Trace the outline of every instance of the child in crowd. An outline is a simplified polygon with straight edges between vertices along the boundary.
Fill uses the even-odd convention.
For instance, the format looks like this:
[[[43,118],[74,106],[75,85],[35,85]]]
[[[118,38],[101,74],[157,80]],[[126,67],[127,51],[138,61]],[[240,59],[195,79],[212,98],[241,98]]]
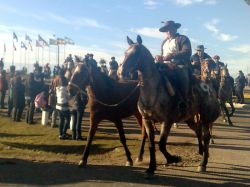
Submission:
[[[67,139],[66,133],[69,126],[70,120],[70,116],[69,105],[68,100],[69,102],[69,97],[67,91],[67,81],[64,75],[64,71],[60,71],[59,78],[59,84],[56,88],[56,95],[57,99],[56,108],[58,112],[60,121],[59,124],[59,138],[62,139]]]

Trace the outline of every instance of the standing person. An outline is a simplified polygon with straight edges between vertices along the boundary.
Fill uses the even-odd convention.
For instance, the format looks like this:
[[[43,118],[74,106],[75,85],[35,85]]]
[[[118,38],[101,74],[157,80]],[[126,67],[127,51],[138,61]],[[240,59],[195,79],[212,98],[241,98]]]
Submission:
[[[205,49],[207,49],[203,46],[205,45],[198,45],[196,48],[196,52],[195,54],[191,56],[191,61],[192,67],[194,74],[199,76],[201,73],[201,62],[206,59],[211,59],[211,58],[206,52],[205,54]]]
[[[235,81],[236,83],[236,87],[235,89],[238,102],[239,103],[244,104],[244,89],[247,82],[247,81],[243,72],[240,69],[239,74],[236,79]]]
[[[22,117],[23,110],[25,106],[25,88],[23,84],[22,83],[21,76],[17,74],[14,80],[13,97],[13,120],[19,122],[21,119],[21,115]]]
[[[94,66],[97,67],[97,63],[95,59],[93,58],[94,56],[92,53],[90,54],[88,54],[88,58],[87,62],[88,62]]]
[[[103,59],[102,58],[99,62],[101,70],[101,72],[106,73],[104,74],[108,75],[108,70],[106,65],[106,61]]]
[[[0,81],[0,94],[1,92],[0,105],[1,109],[5,109],[5,102],[4,104],[6,92],[8,89],[8,82],[6,78],[6,71],[4,70],[2,70]]]
[[[215,63],[214,67],[216,78],[218,81],[220,78],[220,71],[221,67],[224,67],[226,65],[224,63],[220,61],[220,56],[216,55],[213,57],[213,59]]]
[[[72,129],[72,139],[75,140],[83,140],[83,138],[81,134],[81,128],[82,120],[86,104],[87,104],[88,100],[87,95],[80,92],[74,96],[74,101],[72,109],[73,124]]]
[[[1,58],[0,63],[0,70],[1,72],[4,68],[4,62],[3,58]]]
[[[115,61],[115,57],[111,57],[111,61],[109,63],[110,69],[109,73],[109,77],[113,78],[114,80],[118,80],[117,72],[118,68],[118,64],[116,60]]]
[[[184,113],[187,111],[188,107],[187,99],[188,97],[190,80],[189,75],[189,70],[191,65],[190,62],[190,58],[192,53],[191,44],[189,39],[187,36],[181,35],[177,33],[177,29],[181,28],[181,23],[176,23],[173,21],[166,21],[165,23],[164,21],[164,26],[159,29],[160,32],[164,32],[166,37],[161,46],[161,55],[157,55],[156,57],[156,61],[164,62],[164,63],[173,65],[178,67],[176,71],[177,76],[176,76],[178,84],[174,86],[179,90],[180,96],[180,102],[178,103],[179,109],[179,111]],[[166,82],[166,87],[168,88],[168,83],[169,83],[168,79],[165,75],[164,78]],[[170,89],[168,89],[171,93]]]
[[[13,66],[10,66],[10,80],[9,84],[8,97],[8,116],[11,117],[12,110],[13,106],[13,101],[14,85],[15,70],[15,66],[11,65]]]
[[[61,71],[59,74],[59,84],[56,88],[56,95],[57,99],[56,108],[58,111],[60,120],[59,127],[59,138],[62,139],[67,139],[66,133],[69,126],[70,120],[70,116],[69,105],[68,103],[69,99],[67,91],[67,80],[64,76],[64,71]]]
[[[34,79],[34,73],[30,73],[25,85],[25,97],[27,109],[26,114],[26,123],[31,124],[35,123],[34,122],[33,119],[35,107],[34,101],[37,94],[39,93],[40,89],[38,87],[39,83]]]

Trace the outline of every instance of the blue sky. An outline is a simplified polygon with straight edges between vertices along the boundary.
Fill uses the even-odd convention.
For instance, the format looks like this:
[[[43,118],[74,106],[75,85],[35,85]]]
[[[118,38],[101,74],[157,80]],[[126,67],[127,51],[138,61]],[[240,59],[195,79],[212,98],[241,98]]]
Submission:
[[[67,45],[65,49],[66,54],[71,53],[79,55],[83,55],[89,52],[94,53],[97,60],[103,58],[109,61],[111,56],[115,56],[120,61],[122,61],[124,52],[127,47],[126,38],[127,35],[134,39],[138,33],[142,36],[144,45],[155,55],[160,53],[160,45],[164,37],[158,30],[162,25],[160,21],[173,20],[182,24],[179,32],[186,35],[191,39],[193,51],[198,44],[204,44],[206,48],[206,52],[211,56],[217,54],[221,56],[221,60],[228,64],[231,74],[235,76],[240,69],[246,73],[250,73],[250,6],[246,4],[244,0],[76,0],[72,1],[54,0],[0,0],[0,46],[6,44],[7,50],[5,57],[6,63],[10,64],[12,60],[12,32],[16,33],[19,39],[19,43],[16,44],[18,48],[15,53],[15,64],[19,67],[23,66],[24,62],[24,49],[20,49],[20,40],[24,40],[25,32],[32,38],[34,48],[33,52],[27,51],[29,57],[26,57],[27,65],[33,63],[38,57],[38,51],[34,46],[38,34],[47,40],[55,35],[59,37],[67,36],[75,41],[76,45],[73,46]],[[52,64],[56,64],[56,50],[53,46],[49,49],[45,48],[42,55],[42,50],[39,51],[39,61],[44,63],[50,60]],[[62,62],[64,55],[62,46],[60,58]],[[3,55],[3,47],[0,47],[0,54]]]

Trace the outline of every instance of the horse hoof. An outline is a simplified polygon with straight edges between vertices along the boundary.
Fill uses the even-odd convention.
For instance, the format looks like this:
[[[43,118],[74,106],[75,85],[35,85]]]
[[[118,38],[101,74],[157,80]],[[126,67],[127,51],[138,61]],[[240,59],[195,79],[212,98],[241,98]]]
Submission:
[[[203,150],[199,150],[198,154],[199,152],[199,155],[203,155]]]
[[[79,168],[83,168],[87,166],[87,162],[82,160],[80,160],[78,166]]]
[[[224,119],[223,122],[226,123],[227,121],[228,120]]]
[[[181,157],[179,156],[171,156],[171,157],[167,159],[167,164],[177,163],[181,161]]]
[[[206,172],[206,166],[198,166],[197,171],[200,172]]]
[[[125,165],[125,166],[132,167],[133,166],[133,162],[131,161],[127,161]]]
[[[212,141],[211,139],[211,144],[215,144],[213,139]]]
[[[139,163],[143,161],[143,158],[139,158],[139,156],[136,160],[136,163]]]

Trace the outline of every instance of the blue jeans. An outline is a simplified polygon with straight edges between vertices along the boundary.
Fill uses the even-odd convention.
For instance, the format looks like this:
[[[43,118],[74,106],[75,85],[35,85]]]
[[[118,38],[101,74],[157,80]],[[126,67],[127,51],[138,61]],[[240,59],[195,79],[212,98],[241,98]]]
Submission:
[[[65,136],[68,128],[69,128],[70,118],[70,112],[69,110],[63,111],[62,110],[58,110],[59,118],[59,135],[61,136]]]
[[[82,137],[81,134],[81,127],[82,121],[84,110],[73,110],[72,113],[73,120],[72,135],[72,139],[77,139]]]

